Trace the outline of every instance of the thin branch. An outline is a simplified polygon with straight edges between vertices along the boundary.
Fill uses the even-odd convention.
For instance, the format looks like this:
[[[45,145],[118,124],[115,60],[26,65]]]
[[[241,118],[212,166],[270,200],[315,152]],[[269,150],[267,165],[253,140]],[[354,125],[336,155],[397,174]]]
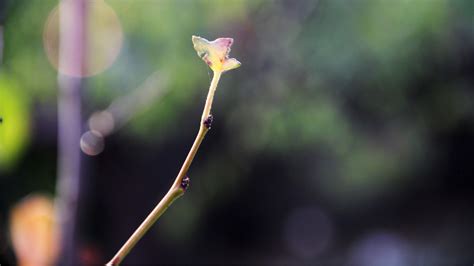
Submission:
[[[219,71],[214,71],[214,75],[210,86],[202,116],[199,130],[194,142],[177,176],[172,186],[163,198],[121,248],[107,265],[119,265],[138,242],[157,220],[176,199],[183,195],[187,187],[189,181],[186,175],[193,160],[206,134],[210,129],[212,121],[212,116],[210,113],[215,92],[222,73]]]

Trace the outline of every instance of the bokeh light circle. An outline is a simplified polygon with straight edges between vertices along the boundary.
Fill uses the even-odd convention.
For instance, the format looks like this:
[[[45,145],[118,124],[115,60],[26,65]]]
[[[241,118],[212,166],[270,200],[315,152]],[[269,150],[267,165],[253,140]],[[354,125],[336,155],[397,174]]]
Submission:
[[[100,154],[104,149],[105,144],[104,137],[99,132],[92,130],[86,132],[81,136],[80,143],[81,150],[86,154],[90,156],[94,156]]]
[[[69,76],[80,77],[85,77],[99,74],[111,66],[118,56],[122,47],[123,39],[123,31],[118,17],[113,9],[106,3],[102,0],[95,0],[93,1],[86,1],[87,5],[86,17],[87,17],[86,25],[85,52],[85,68],[80,68],[63,66],[60,70],[59,63],[59,13],[60,7],[58,6],[51,11],[46,21],[43,34],[43,43],[44,49],[51,64],[61,73]],[[72,0],[61,1],[60,5],[71,5]]]
[[[114,131],[115,127],[115,120],[111,112],[107,111],[99,111],[94,113],[93,113],[88,122],[89,126],[89,127],[92,131],[96,131],[103,135],[104,137],[109,135]]]
[[[299,258],[306,259],[314,258],[324,252],[327,248],[332,238],[333,232],[333,227],[329,218],[322,210],[316,207],[303,207],[295,210],[290,213],[286,221],[284,229],[284,235],[285,241],[290,251]]]
[[[60,232],[54,210],[54,206],[52,198],[39,194],[34,194],[28,196],[14,206],[10,213],[10,232],[14,251],[19,265],[54,265],[59,251],[59,246]]]
[[[414,265],[410,263],[410,249],[407,243],[397,235],[387,232],[373,232],[356,242],[351,248],[349,265],[355,265],[376,266],[380,265],[389,266],[397,266]]]

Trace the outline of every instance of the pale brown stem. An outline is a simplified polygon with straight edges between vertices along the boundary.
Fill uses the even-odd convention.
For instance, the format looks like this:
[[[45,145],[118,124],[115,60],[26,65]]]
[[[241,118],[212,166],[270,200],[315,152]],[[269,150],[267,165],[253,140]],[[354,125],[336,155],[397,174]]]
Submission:
[[[206,134],[210,128],[206,121],[209,118],[213,100],[215,90],[216,90],[221,74],[221,72],[215,72],[210,86],[202,116],[198,133],[190,150],[173,184],[166,194],[158,204],[135,231],[132,235],[120,249],[116,254],[106,265],[119,265],[136,244],[173,202],[175,200],[184,194],[185,188],[182,186],[183,178],[185,178],[191,164]]]

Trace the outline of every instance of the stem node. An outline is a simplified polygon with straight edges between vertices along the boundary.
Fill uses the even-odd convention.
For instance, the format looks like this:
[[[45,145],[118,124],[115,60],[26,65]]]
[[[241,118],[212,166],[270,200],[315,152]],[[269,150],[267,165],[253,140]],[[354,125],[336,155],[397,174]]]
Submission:
[[[180,186],[183,191],[186,191],[190,184],[190,178],[187,176],[183,178],[181,182]]]
[[[208,129],[211,129],[212,123],[214,119],[212,114],[208,114],[210,115],[203,121],[203,125]]]

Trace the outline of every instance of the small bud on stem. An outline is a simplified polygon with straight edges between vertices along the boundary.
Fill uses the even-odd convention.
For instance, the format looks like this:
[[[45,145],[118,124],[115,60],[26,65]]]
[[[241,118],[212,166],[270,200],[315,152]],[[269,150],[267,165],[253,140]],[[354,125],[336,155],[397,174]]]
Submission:
[[[190,182],[190,178],[187,176],[186,176],[182,179],[180,187],[184,190],[182,191],[186,191],[186,190],[189,186]]]
[[[203,122],[204,125],[207,129],[211,129],[212,123],[214,119],[213,120],[213,116],[211,113]]]

